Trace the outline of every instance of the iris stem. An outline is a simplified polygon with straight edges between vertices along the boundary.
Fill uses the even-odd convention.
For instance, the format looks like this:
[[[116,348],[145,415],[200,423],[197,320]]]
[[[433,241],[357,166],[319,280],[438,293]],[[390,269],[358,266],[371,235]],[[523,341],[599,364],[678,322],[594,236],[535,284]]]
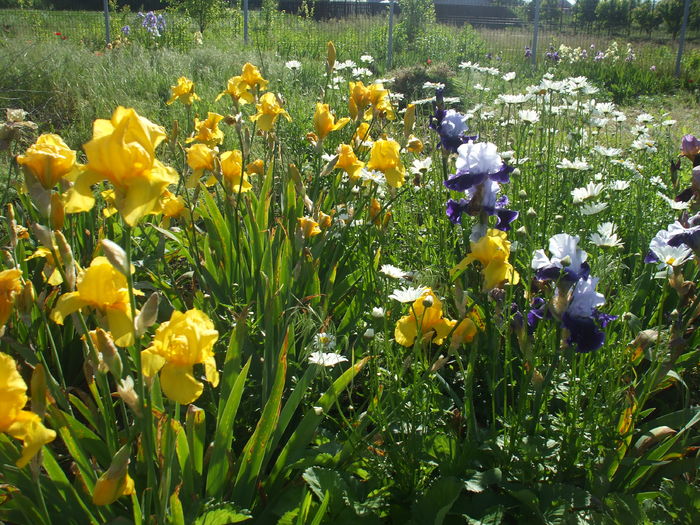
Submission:
[[[152,432],[152,414],[150,404],[146,399],[145,390],[145,383],[142,371],[141,354],[135,347],[130,352],[136,368],[140,373],[136,374],[138,392],[143,418],[141,422],[145,444],[144,449],[144,458],[147,468],[147,490],[143,491],[144,500],[142,504],[144,515],[149,516],[151,512],[151,500],[155,484],[156,473],[151,454],[155,450]],[[124,228],[124,247],[126,255],[127,279],[131,316],[133,339],[136,345],[136,332],[134,322],[136,315],[136,307],[134,291],[133,275],[131,271],[132,261],[132,227],[125,223]]]

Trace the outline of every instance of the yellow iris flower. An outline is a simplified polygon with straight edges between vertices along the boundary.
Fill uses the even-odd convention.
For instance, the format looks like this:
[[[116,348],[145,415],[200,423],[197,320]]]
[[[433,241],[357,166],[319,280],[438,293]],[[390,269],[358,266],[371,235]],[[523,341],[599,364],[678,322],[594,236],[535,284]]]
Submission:
[[[321,230],[318,223],[310,217],[302,217],[297,219],[298,225],[304,238],[307,239],[311,237],[315,236],[321,233]]]
[[[168,185],[177,183],[178,175],[175,170],[162,164],[155,156],[156,147],[167,137],[163,128],[140,116],[132,109],[117,107],[110,120],[98,119],[93,123],[93,139],[83,146],[89,161],[66,197],[66,213],[75,213],[89,210],[94,206],[95,198],[91,189],[91,185],[106,179],[114,186],[114,204],[128,225],[133,226],[144,216],[152,212],[157,208],[160,195]]]
[[[186,185],[189,188],[195,188],[199,179],[205,170],[211,172],[215,170],[216,159],[218,150],[210,148],[205,144],[195,144],[186,150],[187,156],[187,164],[193,171],[192,175],[188,178]]]
[[[0,353],[0,431],[8,434],[16,439],[23,441],[24,445],[20,458],[16,461],[16,465],[20,468],[24,467],[40,450],[42,446],[54,440],[56,435],[55,431],[47,428],[43,425],[39,416],[31,411],[23,410],[28,400],[26,393],[27,386],[17,369],[16,363],[12,357],[4,353]]]
[[[264,91],[267,87],[268,81],[263,78],[258,68],[250,63],[245,63],[242,69],[241,79],[252,88],[253,87],[257,87],[260,91]]]
[[[336,121],[334,116],[330,111],[330,107],[328,104],[316,103],[316,110],[313,119],[314,126],[319,140],[324,140],[330,132],[342,129],[350,120],[349,118],[345,117]]]
[[[52,189],[60,180],[73,172],[77,175],[76,168],[76,152],[68,147],[59,135],[52,134],[42,134],[33,145],[26,150],[25,154],[17,156],[17,162],[23,169],[25,176],[32,177],[46,190]]]
[[[204,385],[193,376],[193,368],[194,364],[203,364],[206,378],[215,388],[218,384],[219,377],[213,352],[213,347],[219,335],[212,322],[204,312],[193,308],[184,313],[176,311],[173,312],[170,320],[161,324],[157,330],[151,345],[145,350],[141,352],[143,373],[146,378],[151,378],[160,372],[160,381],[163,392],[167,397],[181,404],[188,404],[193,402],[201,395]]]
[[[116,345],[124,347],[134,344],[134,331],[126,277],[109,263],[106,257],[99,256],[95,258],[87,269],[80,272],[77,281],[77,291],[64,294],[60,297],[49,317],[58,324],[63,324],[66,317],[73,313],[86,307],[94,308],[100,315],[105,317],[107,326],[113,337]],[[142,295],[141,291],[135,290],[136,295]]]
[[[194,82],[183,76],[178,79],[176,86],[171,86],[172,96],[166,103],[168,105],[178,101],[185,105],[190,106],[196,100],[201,100],[199,96],[194,91]]]
[[[119,498],[126,495],[130,495],[134,493],[134,480],[128,475],[129,453],[129,447],[128,445],[121,448],[114,457],[110,466],[97,480],[93,489],[92,500],[95,505],[108,505],[114,502]]]
[[[239,104],[254,103],[254,95],[250,91],[250,85],[244,81],[242,76],[236,76],[231,78],[227,82],[227,88],[216,97],[215,101],[217,101],[227,94],[230,95],[235,104]]]
[[[407,347],[412,347],[420,331],[423,341],[432,341],[436,344],[441,344],[458,322],[443,317],[442,303],[429,287],[414,303],[409,314],[398,319],[395,329],[395,339],[398,344]]]
[[[360,161],[355,154],[351,145],[342,144],[337,148],[338,159],[335,165],[335,169],[341,169],[345,171],[351,180],[358,180],[360,170],[365,166],[364,162]]]
[[[385,175],[388,184],[393,187],[398,188],[404,184],[405,170],[399,154],[400,150],[400,145],[395,141],[391,139],[379,139],[373,145],[371,151],[370,159],[367,165],[367,169],[381,171]]]
[[[262,95],[258,104],[256,104],[257,113],[251,116],[250,120],[257,123],[259,129],[263,131],[271,131],[277,119],[280,115],[284,116],[288,121],[292,120],[288,113],[281,106],[278,97],[273,93],[269,92]]]
[[[10,316],[14,302],[18,294],[22,291],[23,287],[20,279],[22,274],[21,270],[15,269],[11,269],[0,272],[0,329],[5,326]]]
[[[243,193],[249,191],[252,187],[248,179],[247,173],[243,172],[242,159],[242,153],[238,150],[224,152],[221,156],[221,167],[224,185],[227,191],[234,193]]]
[[[201,121],[197,118],[195,118],[195,128],[196,132],[193,136],[186,139],[187,144],[196,141],[206,145],[210,148],[212,148],[223,143],[224,137],[224,133],[219,129],[218,124],[224,117],[218,113],[209,112],[207,119]]]
[[[482,274],[484,278],[483,290],[487,291],[501,286],[506,282],[517,284],[520,278],[518,273],[508,261],[511,243],[507,239],[506,232],[495,229],[488,229],[486,234],[477,241],[470,242],[471,253],[460,262],[451,272],[462,271],[470,264],[475,261],[479,261],[482,266]]]

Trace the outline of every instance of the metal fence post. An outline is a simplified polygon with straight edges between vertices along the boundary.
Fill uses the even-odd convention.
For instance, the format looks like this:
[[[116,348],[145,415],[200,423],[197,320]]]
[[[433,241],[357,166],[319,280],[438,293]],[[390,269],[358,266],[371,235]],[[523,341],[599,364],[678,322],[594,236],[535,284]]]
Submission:
[[[392,69],[393,55],[393,36],[394,14],[394,0],[389,0],[390,7],[389,16],[388,44],[387,57],[387,68],[388,70]]]
[[[685,0],[684,10],[681,29],[679,40],[679,45],[675,68],[675,76],[680,78],[681,72],[681,62],[684,49],[686,33],[689,15],[689,12],[691,0]]]
[[[540,14],[541,0],[535,0],[535,7],[534,22],[533,31],[532,54],[531,59],[534,66],[537,62],[537,50],[538,42],[539,24]]]
[[[109,7],[108,0],[103,0],[103,6],[105,22],[105,28],[106,46],[109,46],[111,42],[110,26],[110,22]]]
[[[243,0],[243,20],[244,28],[243,26],[244,38],[244,43],[247,44],[248,42],[248,21],[249,13],[248,4],[248,0]]]

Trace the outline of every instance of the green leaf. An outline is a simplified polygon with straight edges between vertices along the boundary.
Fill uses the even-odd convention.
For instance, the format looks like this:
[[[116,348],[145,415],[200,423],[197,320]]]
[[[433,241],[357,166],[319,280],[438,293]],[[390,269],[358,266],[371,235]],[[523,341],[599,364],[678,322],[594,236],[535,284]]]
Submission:
[[[438,479],[416,503],[412,507],[412,515],[413,521],[417,524],[423,524],[442,525],[445,518],[462,491],[464,487],[464,483],[457,478],[453,477],[443,477]]]
[[[212,453],[207,473],[206,496],[212,498],[219,498],[227,481],[229,468],[227,455],[233,435],[233,424],[241,399],[245,382],[252,358],[250,358],[236,379],[223,410],[219,414]]]
[[[255,430],[248,442],[245,446],[239,459],[240,466],[233,490],[233,499],[246,506],[250,504],[257,486],[257,480],[263,464],[270,438],[276,428],[280,412],[280,406],[286,378],[288,343],[289,331],[283,343],[279,356],[276,376],[272,387],[270,396],[263,410]]]
[[[467,491],[480,493],[484,491],[490,485],[499,483],[503,477],[500,469],[496,468],[487,471],[475,473],[468,478],[464,479],[464,487]]]
[[[338,397],[367,363],[370,357],[366,357],[356,363],[342,374],[321,397],[315,405],[315,409],[308,411],[287,442],[280,454],[268,478],[267,487],[269,492],[275,492],[280,481],[280,476],[283,471],[301,457],[303,450],[309,443],[316,429],[323,419],[325,414],[333,405]]]
[[[248,511],[242,510],[237,510],[233,504],[227,503],[222,503],[213,508],[211,508],[198,516],[194,522],[194,525],[225,525],[247,521],[252,517]]]

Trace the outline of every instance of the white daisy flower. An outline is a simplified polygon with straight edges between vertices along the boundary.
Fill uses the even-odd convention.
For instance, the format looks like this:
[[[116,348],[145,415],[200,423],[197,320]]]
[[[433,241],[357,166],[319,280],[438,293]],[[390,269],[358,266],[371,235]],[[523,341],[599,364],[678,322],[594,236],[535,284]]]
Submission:
[[[421,287],[409,287],[402,289],[395,289],[388,297],[402,303],[410,303],[414,302],[420,298],[423,294],[429,290],[427,287]]]
[[[679,211],[688,209],[690,206],[690,202],[678,202],[670,198],[663,194],[664,193],[659,192],[658,195],[674,210]]]
[[[378,319],[383,318],[385,317],[386,313],[385,314],[385,309],[381,307],[373,307],[371,312],[371,316]]]
[[[334,335],[325,332],[321,332],[314,335],[313,345],[315,349],[324,350],[332,350],[336,345],[336,340]]]
[[[623,247],[623,244],[617,234],[617,228],[612,222],[606,222],[598,226],[597,232],[590,235],[589,240],[594,244],[600,247],[608,247],[612,248]]]
[[[610,148],[598,145],[593,148],[593,152],[594,151],[602,156],[610,158],[619,156],[622,152],[622,150],[618,148]]]
[[[629,188],[630,186],[630,182],[625,180],[615,180],[610,183],[609,187],[611,190],[618,191],[623,191]]]
[[[508,72],[502,76],[502,79],[507,82],[513,81],[516,77],[516,73],[514,72]]]
[[[593,203],[587,204],[581,207],[581,213],[586,216],[590,215],[594,215],[603,211],[608,208],[608,204],[604,202],[597,203]]]
[[[424,89],[435,89],[435,90],[439,89],[443,89],[445,88],[445,84],[437,82],[435,82],[425,81],[422,87]]]
[[[309,363],[327,367],[333,367],[340,363],[349,361],[347,358],[339,354],[330,352],[326,353],[320,351],[312,352],[309,356]]]
[[[380,272],[392,278],[397,279],[404,279],[409,276],[409,272],[407,272],[393,265],[386,264],[381,266]]]
[[[587,162],[585,158],[575,158],[573,162],[564,157],[561,162],[557,164],[557,168],[561,169],[565,169],[579,171],[585,171],[591,169],[591,166]]]
[[[374,62],[374,60],[373,56],[369,55],[362,55],[360,58],[361,61],[365,63],[370,64]]]
[[[518,113],[520,120],[526,123],[533,124],[539,122],[540,118],[539,114],[533,110],[520,110]]]
[[[643,113],[639,115],[638,115],[636,119],[638,123],[650,123],[654,121],[654,117],[651,115],[647,113]]]
[[[285,67],[290,70],[295,71],[300,70],[302,63],[296,60],[290,60],[285,63]]]
[[[577,188],[572,191],[571,194],[573,198],[573,204],[579,204],[585,201],[599,196],[604,189],[604,185],[601,183],[597,183],[589,182],[585,187]]]

